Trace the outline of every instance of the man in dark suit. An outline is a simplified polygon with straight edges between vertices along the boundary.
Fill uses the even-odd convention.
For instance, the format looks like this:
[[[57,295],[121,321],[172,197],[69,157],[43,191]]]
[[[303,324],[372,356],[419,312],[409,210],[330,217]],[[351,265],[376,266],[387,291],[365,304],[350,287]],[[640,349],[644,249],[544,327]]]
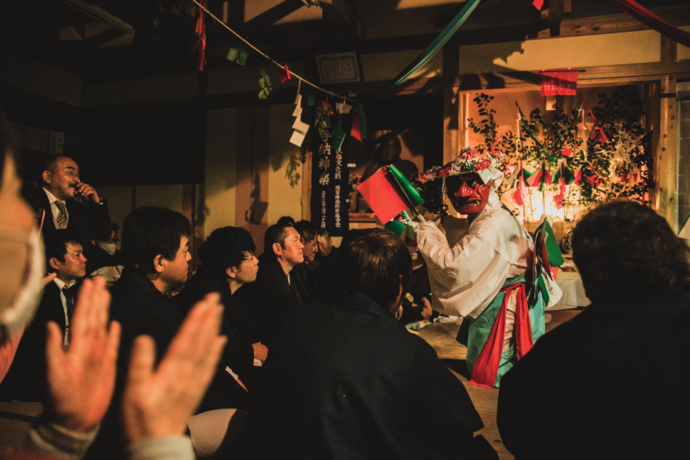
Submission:
[[[222,360],[233,373],[237,375],[242,384],[251,391],[251,384],[261,368],[255,364],[256,360],[264,362],[269,349],[259,341],[260,329],[254,310],[253,298],[247,287],[256,280],[259,269],[258,261],[254,254],[255,244],[249,232],[243,228],[226,226],[214,230],[198,250],[198,254],[203,264],[178,295],[174,296],[174,302],[186,313],[201,299],[210,292],[218,292],[221,296],[221,303],[225,306],[221,333],[228,338]]]
[[[74,160],[66,156],[58,156],[48,159],[41,174],[41,186],[26,186],[22,193],[25,198],[37,213],[37,219],[45,236],[58,229],[69,229],[78,234],[87,255],[89,251],[92,240],[106,239],[110,236],[111,226],[109,211],[104,199],[97,192],[94,187],[81,181],[79,167]]]
[[[75,303],[78,281],[86,275],[86,260],[79,238],[75,233],[62,228],[53,232],[45,237],[46,261],[49,273],[56,273],[55,278],[46,285],[34,319],[26,330],[19,344],[16,356],[8,374],[2,384],[4,397],[26,401],[42,401],[44,397],[45,375],[46,363],[45,359],[46,335],[46,326],[49,321],[57,322],[63,332],[63,348],[68,349],[70,340],[70,324]]]
[[[303,245],[299,233],[291,222],[282,221],[269,227],[264,236],[264,252],[259,258],[259,264],[261,268],[257,276],[256,282],[248,286],[256,306],[256,313],[261,323],[262,333],[262,343],[269,347],[278,330],[287,316],[303,304],[310,296],[308,291],[295,274],[294,268],[304,262]]]
[[[386,229],[372,229],[348,245],[339,261],[336,287],[338,295],[332,303],[314,303],[299,308],[287,319],[275,340],[252,395],[254,404],[248,416],[242,448],[248,459],[296,458],[425,459],[497,458],[493,450],[483,438],[475,438],[473,433],[482,427],[482,423],[462,383],[439,361],[433,348],[417,336],[409,333],[396,319],[411,276],[412,262],[408,249],[396,235]]]
[[[162,358],[184,319],[184,314],[171,298],[172,294],[188,280],[188,264],[191,257],[188,246],[191,229],[189,221],[180,213],[160,207],[146,207],[136,209],[125,218],[122,233],[122,252],[125,266],[122,275],[112,288],[111,317],[121,323],[122,333],[117,367],[125,374],[128,369],[132,346],[137,336],[145,334],[153,338],[156,346],[156,363]],[[200,407],[200,411],[229,407],[240,407],[240,403],[231,406],[231,396],[224,389],[238,384],[224,371],[215,380]]]

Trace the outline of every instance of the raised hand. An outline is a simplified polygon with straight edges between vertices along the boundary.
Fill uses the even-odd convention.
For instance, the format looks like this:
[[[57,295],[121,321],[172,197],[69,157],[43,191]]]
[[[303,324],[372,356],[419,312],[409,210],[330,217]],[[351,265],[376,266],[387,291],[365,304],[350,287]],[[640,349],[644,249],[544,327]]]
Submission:
[[[99,424],[108,408],[113,394],[116,370],[116,361],[120,335],[120,325],[114,321],[107,327],[110,295],[105,286],[105,280],[99,276],[93,280],[85,279],[79,293],[73,317],[70,326],[71,341],[67,351],[63,351],[63,335],[59,326],[53,322],[48,323],[46,352],[48,395],[46,410],[50,419],[69,429],[81,432],[91,431]]]
[[[95,188],[88,184],[79,181],[75,184],[75,188],[76,194],[82,197],[86,200],[95,203],[99,203],[100,198]]]
[[[155,343],[150,336],[139,336],[134,343],[123,400],[122,415],[125,435],[129,442],[135,442],[143,439],[179,435],[185,432],[188,418],[195,412],[215,372],[217,363],[226,341],[226,337],[218,335],[222,317],[222,307],[217,293],[210,293],[193,307],[156,370],[154,372],[155,352]]]

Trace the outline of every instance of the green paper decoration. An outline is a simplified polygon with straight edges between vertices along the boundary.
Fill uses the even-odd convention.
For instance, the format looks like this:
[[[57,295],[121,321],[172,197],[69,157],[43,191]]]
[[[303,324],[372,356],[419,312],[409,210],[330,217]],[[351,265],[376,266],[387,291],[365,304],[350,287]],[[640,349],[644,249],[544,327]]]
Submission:
[[[333,140],[332,146],[334,151],[336,151],[336,152],[340,150],[346,136],[345,132],[338,128],[334,129],[332,134]]]
[[[268,98],[272,91],[272,82],[268,73],[265,69],[260,69],[260,75],[259,84],[261,88],[257,98],[264,100]]]

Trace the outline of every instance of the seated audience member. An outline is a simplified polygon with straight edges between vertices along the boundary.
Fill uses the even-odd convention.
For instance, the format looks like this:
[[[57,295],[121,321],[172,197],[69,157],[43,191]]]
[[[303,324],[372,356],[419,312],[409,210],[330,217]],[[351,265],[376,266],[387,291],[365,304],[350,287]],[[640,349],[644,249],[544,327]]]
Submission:
[[[184,319],[183,313],[168,296],[186,281],[188,274],[188,263],[191,258],[188,248],[188,239],[192,229],[189,222],[182,214],[161,207],[143,207],[133,211],[125,218],[122,234],[122,251],[125,267],[120,278],[111,289],[112,295],[111,317],[122,325],[122,334],[117,369],[126,377],[130,364],[130,357],[135,339],[140,335],[146,335],[152,338],[156,347],[156,363],[158,363],[173,339]],[[218,409],[241,407],[247,394],[227,372],[217,372],[197,411],[202,412]],[[121,397],[121,385],[117,387],[113,404],[114,406],[107,416],[100,434],[89,454],[92,458],[115,457],[122,455],[110,446],[121,444],[121,434],[118,430],[119,420],[118,407]]]
[[[81,181],[79,167],[73,159],[67,156],[58,155],[49,157],[41,174],[39,186],[26,185],[22,191],[24,197],[37,213],[43,235],[47,235],[57,229],[68,229],[76,232],[85,246],[85,253],[88,259],[90,253],[92,240],[106,239],[110,233],[111,221],[108,206],[103,197],[99,195],[95,188]]]
[[[46,324],[52,321],[59,325],[62,333],[63,348],[68,349],[70,342],[71,321],[76,300],[77,284],[86,274],[86,260],[83,254],[83,249],[77,234],[71,231],[62,229],[45,236],[45,255],[49,273],[56,273],[54,279],[45,286],[41,299],[31,324],[25,331],[17,350],[13,365],[1,386],[3,397],[25,401],[43,401],[45,394],[45,368]]]
[[[108,239],[100,240],[94,240],[87,266],[87,269],[90,277],[101,276],[106,279],[109,288],[120,278],[123,267],[122,255],[117,246],[119,241],[118,234],[119,226],[113,223],[111,227],[111,232]]]
[[[122,276],[112,288],[112,317],[122,325],[119,368],[126,371],[129,354],[135,337],[144,334],[151,336],[157,345],[157,362],[167,348],[182,323],[184,315],[169,296],[174,291],[186,282],[188,275],[188,263],[191,258],[188,245],[191,228],[189,221],[180,213],[160,207],[145,207],[134,210],[125,220],[122,235],[122,250],[125,266]],[[243,407],[246,393],[227,372],[218,372],[200,408],[200,412],[222,408]]]
[[[109,295],[102,279],[84,281],[77,300],[71,326],[71,342],[68,350],[63,349],[64,335],[58,324],[49,321],[47,328],[46,359],[47,396],[43,415],[34,422],[14,452],[2,452],[2,458],[52,457],[80,459],[92,441],[110,402],[115,381],[115,367],[120,331],[118,323],[108,324]],[[210,299],[205,299],[190,314],[170,349],[155,372],[152,367],[152,348],[148,339],[139,338],[131,361],[136,364],[126,384],[127,394],[124,401],[129,459],[193,459],[194,455],[189,438],[184,436],[185,424],[204,393],[225,340],[217,335],[221,316],[220,307]],[[3,255],[0,267],[0,382],[11,365],[17,345],[39,301],[43,284],[52,282],[55,274],[42,279],[44,268],[43,244],[34,220],[33,210],[19,196],[21,183],[16,174],[15,159],[7,131],[7,121],[0,111],[0,206],[4,211],[0,216],[0,249]]]
[[[247,458],[256,459],[295,458],[421,459],[434,458],[484,458],[480,450],[494,459],[495,453],[483,438],[474,438],[473,433],[483,427],[482,423],[462,383],[439,361],[433,348],[417,336],[408,332],[395,318],[409,282],[412,263],[408,250],[397,236],[385,229],[372,229],[341,250],[337,277],[338,297],[334,303],[314,303],[300,308],[290,316],[276,338],[252,396],[255,400],[247,419],[245,445]]]
[[[338,247],[334,246],[330,234],[327,230],[323,229],[318,231],[317,238],[317,250],[316,257],[319,263],[326,263],[326,261],[331,259],[335,259],[337,253]]]
[[[214,230],[198,250],[202,265],[178,295],[173,298],[175,302],[185,313],[196,302],[210,292],[218,292],[221,296],[221,302],[225,307],[221,333],[229,339],[222,360],[234,374],[238,375],[244,385],[250,387],[258,367],[254,365],[255,360],[264,362],[269,349],[259,341],[260,332],[250,293],[243,285],[255,282],[259,270],[258,259],[254,256],[255,246],[254,241],[248,231],[242,228],[229,226]]]
[[[575,317],[546,334],[524,358],[506,374],[500,388],[497,421],[504,445],[519,459],[646,458],[675,458],[689,447],[690,417],[690,398],[686,389],[688,377],[685,354],[690,347],[690,296],[688,290],[690,275],[690,250],[674,233],[665,220],[651,209],[635,202],[620,200],[593,207],[574,227],[572,239],[574,261],[581,275],[585,291],[593,303]]]
[[[293,269],[304,262],[303,247],[298,231],[287,220],[269,227],[264,236],[264,252],[259,258],[260,269],[255,283],[249,285],[251,293],[256,302],[256,311],[262,331],[262,342],[270,349],[272,340],[285,319],[288,316],[304,303],[303,299],[308,296],[304,288],[293,275]]]
[[[317,283],[317,272],[316,274],[317,265],[315,258],[318,251],[316,240],[316,226],[311,222],[306,220],[302,220],[296,223],[295,228],[298,232],[303,246],[303,251],[304,263],[298,265],[294,268],[293,272],[300,283],[305,289],[305,295],[302,300],[303,305],[318,298],[319,294],[319,286]]]

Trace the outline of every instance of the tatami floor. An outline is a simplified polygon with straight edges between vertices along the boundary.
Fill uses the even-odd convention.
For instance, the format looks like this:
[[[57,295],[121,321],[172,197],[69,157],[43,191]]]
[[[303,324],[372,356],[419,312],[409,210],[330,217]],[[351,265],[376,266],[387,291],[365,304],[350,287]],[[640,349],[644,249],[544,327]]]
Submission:
[[[468,375],[465,365],[466,348],[455,341],[460,322],[436,322],[413,332],[418,334],[434,347],[439,357],[465,386],[471,398],[485,425],[481,433],[496,450],[501,460],[509,460],[514,458],[503,446],[496,424],[496,414],[498,394],[498,390],[484,388],[468,384]],[[28,427],[32,420],[40,414],[42,406],[38,403],[28,403],[16,401],[0,402],[0,450],[14,444]],[[549,313],[551,319],[547,325],[547,332],[576,315],[582,310],[562,310]]]

